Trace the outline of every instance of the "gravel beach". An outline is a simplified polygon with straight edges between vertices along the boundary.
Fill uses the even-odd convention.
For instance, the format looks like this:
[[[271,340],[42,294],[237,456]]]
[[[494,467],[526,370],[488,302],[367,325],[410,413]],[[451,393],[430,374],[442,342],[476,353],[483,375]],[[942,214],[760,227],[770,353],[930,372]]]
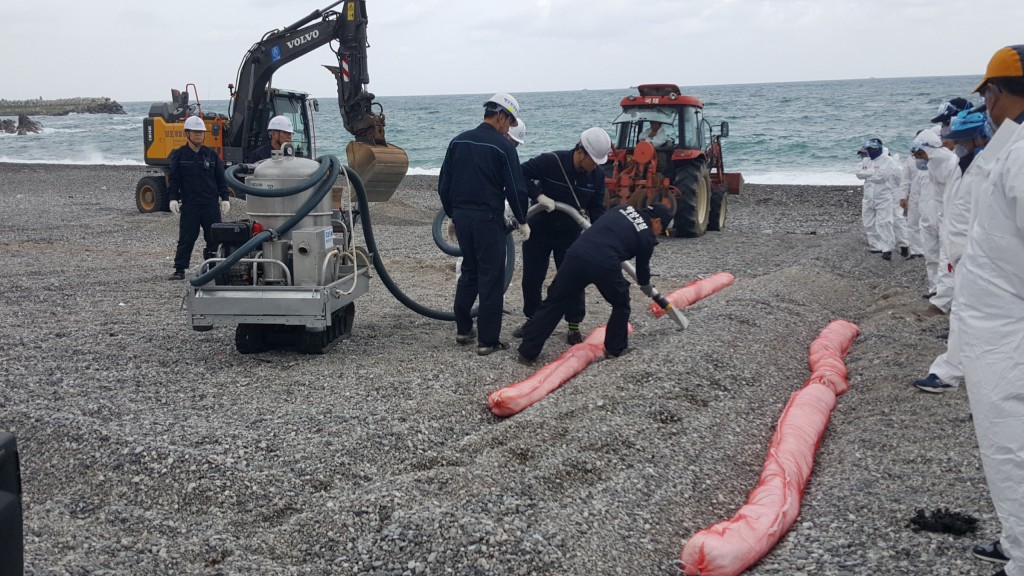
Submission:
[[[983,476],[965,390],[933,396],[911,387],[945,346],[946,317],[928,311],[923,260],[887,262],[869,252],[860,222],[860,187],[748,186],[730,201],[726,230],[695,239],[664,239],[654,254],[655,285],[665,293],[716,271],[735,274],[735,284],[686,310],[691,328],[677,333],[669,321],[648,316],[644,295],[633,289],[633,353],[596,364],[517,417],[498,419],[487,410],[486,394],[531,375],[511,351],[484,357],[454,343],[454,325],[417,316],[399,303],[374,276],[369,294],[358,299],[353,335],[323,355],[305,356],[286,350],[247,356],[235,352],[232,327],[192,332],[182,307],[184,283],[168,281],[178,224],[172,214],[139,214],[133,190],[145,167],[0,165],[0,428],[18,435],[24,495],[26,573],[36,575],[242,574],[671,575],[688,536],[734,514],[756,483],[774,426],[786,402],[808,377],[807,346],[832,319],[848,319],[862,329],[847,358],[851,390],[841,398],[820,447],[796,525],[750,575],[990,575],[998,568],[972,558],[970,545],[991,542],[999,530]],[[435,177],[410,175],[392,200],[370,209],[377,241],[391,276],[417,301],[448,311],[453,296],[454,260],[433,246],[429,224],[438,207]],[[917,510],[944,507],[979,518],[978,534],[963,536],[912,531],[907,522]],[[518,270],[506,298],[505,337],[522,321]],[[591,287],[584,333],[604,323],[610,310]],[[540,360],[549,362],[566,349],[562,326],[548,342]],[[232,218],[244,217],[244,202],[232,200]]]

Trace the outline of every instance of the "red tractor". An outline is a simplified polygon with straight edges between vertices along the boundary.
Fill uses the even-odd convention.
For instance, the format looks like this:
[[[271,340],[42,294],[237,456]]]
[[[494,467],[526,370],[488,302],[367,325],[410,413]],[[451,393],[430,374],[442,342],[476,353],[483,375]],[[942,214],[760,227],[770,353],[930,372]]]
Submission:
[[[703,103],[695,97],[681,95],[678,86],[671,84],[648,84],[638,86],[639,94],[625,97],[621,100],[622,112],[615,120],[614,149],[611,162],[605,165],[608,207],[627,203],[637,206],[659,202],[667,205],[674,214],[671,235],[686,237],[699,237],[709,230],[724,229],[727,212],[727,193],[738,194],[744,181],[740,173],[725,173],[720,139],[729,135],[728,122],[721,122],[716,135],[713,127],[703,116]]]

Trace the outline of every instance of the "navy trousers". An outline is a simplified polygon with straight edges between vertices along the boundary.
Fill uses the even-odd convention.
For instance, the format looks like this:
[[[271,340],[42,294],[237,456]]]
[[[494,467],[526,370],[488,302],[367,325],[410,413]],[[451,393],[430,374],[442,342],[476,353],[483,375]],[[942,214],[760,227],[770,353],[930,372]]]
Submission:
[[[608,321],[604,345],[607,352],[615,356],[620,355],[628,346],[628,324],[631,311],[630,307],[629,284],[623,276],[619,262],[613,266],[607,265],[596,265],[569,257],[564,260],[548,290],[546,298],[525,326],[523,339],[518,349],[523,356],[532,360],[538,357],[546,340],[551,334],[568,308],[574,304],[575,300],[589,285],[594,284],[604,298],[613,308]]]
[[[203,254],[204,259],[210,258],[216,255],[216,246],[212,246],[212,224],[221,222],[219,204],[209,204],[197,205],[193,203],[186,203],[181,206],[179,229],[179,234],[174,261],[174,269],[179,270],[188,270],[192,252],[201,228],[203,232],[205,244]]]
[[[579,232],[568,237],[549,237],[540,232],[532,235],[530,239],[522,244],[523,275],[522,280],[523,304],[523,313],[528,318],[532,317],[541,304],[543,283],[547,274],[550,260],[553,253],[556,270],[561,266],[566,252],[578,236]],[[585,315],[585,294],[581,291],[577,299],[566,308],[565,317],[568,322],[578,323],[582,321]]]
[[[467,334],[472,330],[473,322],[471,315],[472,306],[479,296],[479,306],[477,319],[478,341],[479,346],[493,346],[498,344],[501,330],[503,305],[506,251],[505,246],[505,225],[502,218],[491,218],[484,215],[456,215],[454,219],[457,237],[463,256],[461,275],[457,283],[454,304],[456,327],[459,334]]]

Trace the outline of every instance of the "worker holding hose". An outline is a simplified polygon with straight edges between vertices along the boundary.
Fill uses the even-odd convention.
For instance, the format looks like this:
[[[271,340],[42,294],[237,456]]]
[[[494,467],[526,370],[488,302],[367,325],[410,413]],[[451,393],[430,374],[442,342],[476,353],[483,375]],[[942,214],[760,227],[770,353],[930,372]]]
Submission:
[[[457,238],[464,258],[457,286],[453,308],[457,328],[456,343],[466,345],[477,339],[477,353],[482,356],[509,348],[508,344],[500,340],[502,317],[505,269],[505,201],[510,206],[524,241],[529,238],[530,229],[525,216],[526,189],[517,152],[505,136],[511,127],[518,123],[519,103],[509,94],[497,93],[484,103],[484,120],[480,125],[455,137],[449,144],[440,172],[438,191],[444,212],[455,223]],[[474,330],[471,309],[479,296],[478,331]]]
[[[639,209],[627,205],[617,206],[609,210],[578,238],[568,250],[548,290],[547,296],[534,315],[524,326],[522,342],[519,347],[518,362],[531,366],[540,354],[545,342],[568,309],[574,305],[577,297],[590,284],[596,285],[601,294],[612,307],[606,330],[604,345],[606,357],[617,357],[626,352],[628,344],[628,324],[631,311],[630,304],[629,284],[622,274],[621,263],[635,258],[636,277],[642,291],[650,297],[653,292],[650,270],[650,261],[659,234],[672,217],[671,212],[664,205],[656,204]]]
[[[573,207],[593,221],[597,221],[605,212],[604,195],[605,187],[604,174],[599,165],[606,162],[611,149],[611,140],[606,131],[597,126],[584,131],[573,149],[542,154],[524,163],[522,168],[530,198],[545,208],[546,212],[537,213],[529,219],[532,232],[530,239],[522,244],[523,270],[522,282],[523,300],[523,312],[527,320],[534,315],[542,301],[542,287],[553,255],[556,270],[561,266],[567,250],[581,235],[581,227],[570,215],[554,210],[555,202],[561,202]],[[579,326],[585,316],[585,294],[582,290],[564,313],[568,324],[567,341],[570,345],[583,341]],[[522,337],[525,324],[512,333],[514,337]]]

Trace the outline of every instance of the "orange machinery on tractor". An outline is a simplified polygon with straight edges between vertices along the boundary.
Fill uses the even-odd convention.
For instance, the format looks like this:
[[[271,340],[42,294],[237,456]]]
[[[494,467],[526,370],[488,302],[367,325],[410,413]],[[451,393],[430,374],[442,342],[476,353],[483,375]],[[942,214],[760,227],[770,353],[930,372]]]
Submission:
[[[739,194],[744,181],[740,173],[725,173],[721,142],[729,133],[728,122],[721,122],[716,135],[714,128],[703,116],[703,102],[694,97],[681,94],[678,86],[671,84],[647,84],[638,86],[639,95],[628,95],[621,100],[622,113],[615,119],[614,149],[611,162],[605,165],[606,179],[606,204],[610,206],[629,203],[637,207],[657,203],[667,205],[674,215],[670,235],[698,238],[708,230],[722,230],[725,225],[727,210],[727,193]],[[642,138],[655,124],[661,136],[653,143]]]

